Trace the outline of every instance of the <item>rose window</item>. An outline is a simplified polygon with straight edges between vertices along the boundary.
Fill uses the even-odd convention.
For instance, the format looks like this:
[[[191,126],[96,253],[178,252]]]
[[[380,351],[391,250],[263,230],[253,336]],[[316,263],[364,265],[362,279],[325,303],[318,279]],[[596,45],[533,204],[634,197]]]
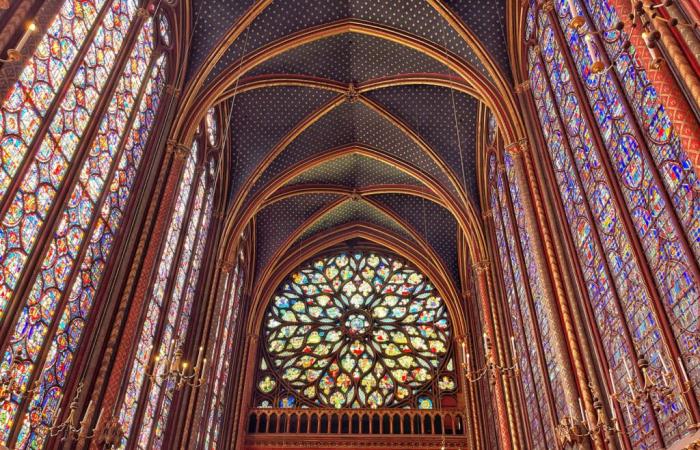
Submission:
[[[282,283],[267,312],[263,334],[265,352],[257,389],[264,395],[281,389],[277,406],[286,407],[302,404],[339,408],[370,408],[404,406],[424,408],[432,407],[431,388],[438,386],[455,390],[452,375],[443,375],[448,349],[450,326],[446,306],[427,277],[398,258],[371,253],[355,252],[318,259],[301,267]],[[272,405],[267,400],[263,405]]]

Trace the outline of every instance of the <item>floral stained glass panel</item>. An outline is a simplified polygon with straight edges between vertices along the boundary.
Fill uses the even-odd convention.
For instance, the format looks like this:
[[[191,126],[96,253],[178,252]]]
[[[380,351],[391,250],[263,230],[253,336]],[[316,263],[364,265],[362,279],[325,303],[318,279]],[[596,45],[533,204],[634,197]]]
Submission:
[[[267,312],[263,339],[269,364],[279,383],[290,393],[279,400],[279,407],[292,407],[298,404],[310,404],[336,408],[391,407],[406,405],[420,407],[426,404],[414,395],[435,379],[435,374],[441,367],[447,354],[451,331],[446,306],[430,282],[425,276],[397,258],[362,252],[355,252],[320,258],[303,265],[282,283]]]

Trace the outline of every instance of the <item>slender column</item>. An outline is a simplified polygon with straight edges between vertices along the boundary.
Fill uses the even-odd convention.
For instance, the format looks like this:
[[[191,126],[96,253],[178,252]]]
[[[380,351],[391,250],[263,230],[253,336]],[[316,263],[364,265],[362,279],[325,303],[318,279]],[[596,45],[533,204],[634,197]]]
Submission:
[[[550,425],[554,428],[557,423],[556,417],[557,417],[554,395],[552,391],[544,352],[543,342],[540,329],[537,323],[537,315],[535,305],[531,288],[529,283],[525,283],[525,289],[526,298],[520,300],[527,302],[532,321],[533,329],[536,340],[534,344],[537,348],[538,359],[537,362],[542,373],[546,397],[548,402]],[[527,278],[526,264],[520,243],[519,231],[517,229],[516,217],[510,192],[508,188],[507,181],[504,181],[504,194],[507,200],[505,205],[499,204],[502,208],[507,208],[507,214],[510,216],[513,229],[515,244],[515,257],[520,265],[523,277]],[[499,176],[506,178],[506,174],[502,165],[499,165]]]
[[[517,354],[512,351],[511,342],[515,345],[512,323],[508,318],[510,314],[507,302],[507,296],[502,278],[496,275],[493,281],[493,288],[496,299],[496,308],[498,312],[498,320],[502,335],[502,343],[505,355],[503,365],[516,368],[518,364]],[[524,407],[524,399],[520,390],[521,382],[520,373],[518,369],[506,377],[508,391],[511,398],[514,427],[519,446],[526,448],[532,448],[532,441],[529,428],[524,420],[528,416]],[[495,234],[492,210],[486,210],[483,216],[487,226],[487,237],[490,253],[493,257],[495,274],[502,273],[501,263]],[[540,414],[539,405],[536,414]]]
[[[226,326],[224,322],[226,315],[223,307],[229,304],[226,298],[234,284],[232,272],[234,265],[226,261],[218,262],[217,279],[213,284],[220,286],[210,296],[213,300],[208,307],[207,317],[204,326],[205,334],[201,340],[207,351],[207,356],[211,362],[208,381],[206,385],[206,391],[199,393],[195,407],[196,414],[188,415],[184,429],[187,432],[194,432],[189,438],[189,448],[194,448],[202,445],[197,440],[197,430],[202,435],[208,432],[207,428],[211,396],[213,392],[214,375],[216,377],[216,365],[221,355],[222,348],[225,343],[219,341],[221,327]],[[218,318],[218,330],[215,331],[214,318]],[[195,420],[199,420],[198,426],[195,425]],[[183,440],[183,447],[187,440]]]
[[[625,31],[636,50],[634,57],[645,71],[648,78],[656,90],[661,104],[663,104],[684,149],[695,165],[696,173],[700,173],[700,125],[684,93],[678,84],[671,69],[667,64],[662,64],[657,70],[642,38],[640,27],[633,27],[626,26]],[[697,107],[700,107],[700,81],[697,74],[683,53],[676,40],[666,25],[659,20],[654,20],[654,25],[661,35],[661,41],[665,48],[672,63],[677,69],[681,78],[688,88],[688,94]],[[627,17],[632,11],[630,0],[607,0],[616,9],[619,18]]]
[[[533,446],[530,426],[526,419],[535,413],[539,419],[541,426],[545,426],[544,420],[538,399],[535,397],[537,409],[536,411],[528,411],[526,407],[526,402],[524,392],[522,388],[522,378],[519,376],[515,376],[510,379],[511,388],[515,395],[519,396],[519,409],[521,421],[521,429],[526,438],[526,449]],[[490,244],[490,250],[494,258],[495,269],[498,273],[505,269],[500,264],[501,259],[499,249],[496,243],[495,230],[496,224],[493,218],[494,214],[494,209],[489,209],[484,212],[483,216],[489,230]],[[502,283],[495,283],[502,293],[503,302],[508,303],[507,294],[502,277],[498,277]],[[525,356],[529,365],[524,368],[520,366],[519,371],[526,370],[532,374],[532,364],[529,352],[525,352]],[[518,301],[517,309],[518,313],[517,319],[522,325],[523,333],[526,325],[522,317]],[[508,309],[504,304],[503,318],[508,317]],[[514,353],[511,360],[513,364],[519,364],[516,356]],[[510,260],[507,256],[507,262],[511,275],[514,271],[510,267]],[[509,322],[511,333],[513,329],[512,322]],[[496,189],[496,186],[490,185],[488,189]],[[517,292],[514,293],[517,299]]]
[[[469,437],[471,449],[481,450],[481,440],[480,425],[483,421],[479,421],[476,399],[477,399],[476,390],[476,384],[468,382],[465,377],[460,377],[464,385],[465,398],[467,402],[466,409],[468,412],[468,426],[471,431]],[[467,315],[467,322],[469,326],[467,334],[464,338],[466,345],[472,348],[473,339],[470,339],[470,334],[473,335],[473,331],[478,329],[478,312],[473,309],[476,305],[472,301],[472,296],[471,291],[467,291],[466,304],[465,311]]]
[[[493,320],[495,314],[491,309],[490,293],[488,288],[489,282],[489,262],[485,260],[476,263],[473,268],[475,273],[478,296],[482,306],[483,322],[488,336],[491,341],[495,343],[497,338],[496,327]],[[494,374],[491,382],[496,402],[496,408],[498,419],[498,428],[500,441],[504,450],[513,449],[512,444],[508,416],[508,410],[502,376]],[[492,353],[486,355],[487,361],[496,357]]]

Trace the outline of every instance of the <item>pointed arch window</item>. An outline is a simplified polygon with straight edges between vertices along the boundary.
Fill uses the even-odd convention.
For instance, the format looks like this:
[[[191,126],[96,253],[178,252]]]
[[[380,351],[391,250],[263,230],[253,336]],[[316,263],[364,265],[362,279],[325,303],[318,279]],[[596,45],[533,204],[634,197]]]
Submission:
[[[162,361],[170,354],[182,348],[186,339],[192,310],[199,282],[204,255],[209,236],[214,196],[214,161],[207,165],[197,164],[200,157],[199,146],[196,141],[189,152],[179,184],[177,197],[148,299],[145,314],[133,360],[126,392],[119,415],[119,420],[125,433],[124,445],[131,434],[137,448],[161,448],[176,386],[171,378],[163,379],[164,371],[168,369],[161,365],[156,366],[158,371],[154,380],[148,383],[147,370],[154,368],[150,362],[157,358]]]
[[[497,156],[492,152],[489,157],[489,200],[502,272],[506,299],[511,317],[510,325],[516,340],[523,393],[533,448],[552,448],[557,446],[554,432],[552,411],[550,407],[552,394],[546,369],[544,362],[545,358],[531,301],[516,243],[511,214],[507,207],[507,203],[501,203],[501,198],[506,196],[502,173],[498,173]]]
[[[1,345],[0,379],[18,380],[18,390],[33,388],[30,396],[13,393],[0,401],[0,444],[41,449],[64,400],[64,389],[69,377],[108,264],[142,163],[167,76],[167,59],[151,17],[137,14],[137,3],[132,0],[65,2],[0,106],[2,137],[0,179],[0,323],[7,332]],[[101,97],[107,97],[103,107],[99,107]]]
[[[211,391],[207,398],[211,399],[205,409],[203,419],[206,425],[202,427],[203,436],[201,440],[203,444],[202,448],[215,449],[219,447],[219,436],[223,426],[223,415],[230,375],[233,358],[237,322],[245,278],[245,274],[242,268],[243,258],[241,257],[232,274],[227,274],[227,279],[225,283],[226,301],[216,325],[215,340],[217,347],[215,351]]]
[[[636,373],[637,360],[643,357],[651,362],[651,370],[659,377],[665,363],[674,368],[670,383],[676,392],[682,392],[682,371],[689,373],[694,390],[684,399],[661,401],[657,412],[648,401],[626,413],[616,405],[617,413],[625,422],[633,446],[663,447],[678,439],[691,419],[683,407],[683,400],[695,401],[698,390],[698,310],[700,297],[698,262],[698,180],[658,96],[636,60],[634,47],[624,49],[622,32],[609,31],[619,19],[607,0],[556,0],[549,9],[532,1],[527,15],[528,65],[533,97],[546,144],[548,167],[557,188],[588,298],[584,311],[605,354],[600,356],[603,372],[611,371],[606,383],[608,392],[626,388],[627,366]],[[612,70],[594,74],[592,63],[599,58],[615,61]],[[570,25],[574,16],[581,16],[585,23],[579,31]]]

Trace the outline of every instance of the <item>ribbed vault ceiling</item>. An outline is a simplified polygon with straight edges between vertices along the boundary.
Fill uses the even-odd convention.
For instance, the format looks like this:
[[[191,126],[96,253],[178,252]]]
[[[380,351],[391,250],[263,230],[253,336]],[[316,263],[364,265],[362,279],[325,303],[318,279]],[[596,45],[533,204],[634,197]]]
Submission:
[[[233,28],[258,3],[248,0],[199,0],[194,3],[195,18],[188,78],[198,78],[203,93],[211,86],[221,85],[226,73],[268,48],[281,44],[282,49],[227,85],[222,100],[230,148],[229,197],[232,221],[254,219],[256,267],[258,275],[309,240],[349,225],[361,224],[395,236],[415,249],[426,248],[458,285],[458,252],[459,226],[450,203],[478,212],[477,167],[477,124],[480,105],[474,87],[445,65],[419,49],[387,39],[371,30],[382,30],[419,40],[459,59],[488,84],[497,72],[502,79],[510,79],[503,27],[505,0],[441,2],[479,42],[474,49],[430,2],[419,0],[277,0],[260,10],[252,22],[234,41],[223,43]],[[361,24],[362,30],[329,33],[297,45],[307,34],[343,20]],[[478,55],[485,50],[488,61]],[[196,75],[206,65],[207,73]],[[221,55],[212,61],[211,52]]]

